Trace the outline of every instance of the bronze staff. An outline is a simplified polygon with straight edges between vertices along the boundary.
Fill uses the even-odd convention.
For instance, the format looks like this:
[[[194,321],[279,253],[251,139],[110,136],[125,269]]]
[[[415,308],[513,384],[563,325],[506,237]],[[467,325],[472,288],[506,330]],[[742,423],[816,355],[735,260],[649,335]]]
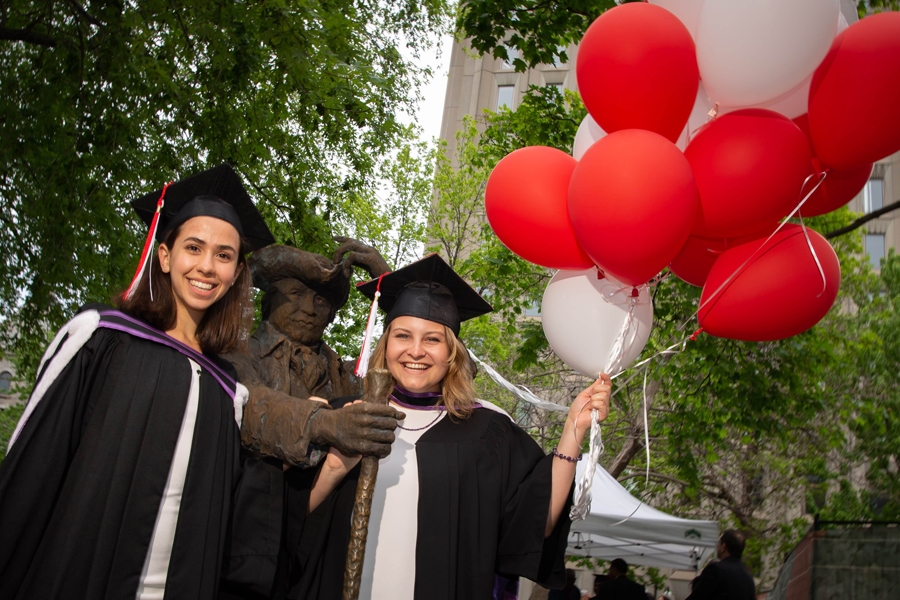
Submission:
[[[366,456],[361,459],[361,468],[356,491],[345,571],[342,600],[357,600],[359,593],[372,500],[379,463],[379,458],[375,456]],[[393,386],[393,380],[389,371],[384,369],[372,369],[365,375],[363,401],[386,405]]]

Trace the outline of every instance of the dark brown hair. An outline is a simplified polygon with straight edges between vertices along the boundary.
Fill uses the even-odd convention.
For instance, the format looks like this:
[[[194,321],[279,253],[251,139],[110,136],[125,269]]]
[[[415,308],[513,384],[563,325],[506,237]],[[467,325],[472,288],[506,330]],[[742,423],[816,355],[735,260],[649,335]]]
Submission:
[[[730,556],[737,558],[741,558],[745,547],[745,538],[744,534],[736,530],[730,529],[723,532],[720,537],[720,541],[726,548]]]
[[[207,309],[196,331],[197,340],[204,354],[219,354],[239,349],[245,344],[253,314],[253,308],[250,296],[251,276],[246,264],[247,243],[241,239],[237,266],[240,270],[234,283],[221,299]],[[124,299],[124,292],[114,298],[114,303],[120,310],[145,322],[152,327],[164,331],[170,330],[176,324],[177,308],[169,274],[162,271],[158,251],[153,251],[150,263],[150,272],[145,274],[130,300]],[[172,248],[184,224],[167,235],[163,242],[168,248]],[[151,283],[153,292],[151,300]]]

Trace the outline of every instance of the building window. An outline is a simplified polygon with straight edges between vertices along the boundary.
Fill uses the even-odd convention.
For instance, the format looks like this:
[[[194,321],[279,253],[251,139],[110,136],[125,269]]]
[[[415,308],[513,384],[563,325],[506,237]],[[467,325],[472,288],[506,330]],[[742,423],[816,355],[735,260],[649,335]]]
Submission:
[[[553,66],[557,68],[561,68],[565,66],[565,64],[561,58],[560,54],[566,50],[566,46],[558,46],[556,54],[554,56]]]
[[[871,264],[874,269],[880,269],[882,259],[885,258],[885,234],[873,234],[869,233],[865,235],[865,250]]]
[[[511,70],[515,69],[514,61],[519,57],[519,52],[517,48],[507,45],[502,46],[506,49],[507,59],[504,59],[502,62],[501,68],[505,70]]]
[[[863,209],[866,214],[879,210],[883,207],[883,200],[884,180],[880,178],[870,178],[863,191]]]
[[[506,107],[512,110],[514,97],[515,86],[511,85],[498,85],[497,111],[501,108]]]
[[[9,392],[11,387],[12,374],[8,371],[0,372],[0,393],[5,394]]]

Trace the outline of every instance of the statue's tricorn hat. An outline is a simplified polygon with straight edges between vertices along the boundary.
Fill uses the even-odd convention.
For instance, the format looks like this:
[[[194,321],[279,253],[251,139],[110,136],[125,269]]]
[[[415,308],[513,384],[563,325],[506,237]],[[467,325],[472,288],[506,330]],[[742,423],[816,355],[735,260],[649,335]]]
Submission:
[[[381,277],[359,284],[357,289],[370,299],[374,299],[376,290],[380,292],[379,305],[386,313],[385,326],[398,316],[413,316],[446,325],[458,335],[461,322],[491,312],[493,308],[437,254],[431,254],[422,259]]]
[[[334,263],[326,257],[286,245],[271,245],[255,252],[248,257],[248,262],[253,278],[253,285],[266,292],[274,282],[283,279],[297,279],[321,296],[327,299],[335,310],[343,306],[348,299],[350,286],[349,269],[341,263]]]

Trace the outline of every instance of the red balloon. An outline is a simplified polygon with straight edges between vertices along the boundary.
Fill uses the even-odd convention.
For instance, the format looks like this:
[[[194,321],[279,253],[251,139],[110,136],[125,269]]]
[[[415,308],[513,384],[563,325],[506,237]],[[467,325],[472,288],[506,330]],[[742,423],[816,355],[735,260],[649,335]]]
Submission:
[[[678,277],[687,283],[699,287],[703,286],[716,260],[728,249],[744,243],[768,237],[771,231],[767,231],[736,238],[705,238],[692,235],[669,265],[670,270]]]
[[[811,244],[824,272],[825,284],[801,227],[797,225],[786,225],[759,251],[764,240],[749,242],[725,251],[715,263],[703,288],[698,319],[701,326],[710,334],[719,337],[749,341],[768,341],[786,338],[806,331],[824,317],[834,303],[840,286],[840,267],[837,256],[828,242],[815,231],[807,229]]]
[[[691,235],[676,257],[670,262],[669,267],[674,274],[687,283],[699,287],[703,286],[713,265],[720,255],[727,249],[728,245],[726,239],[710,239]]]
[[[684,152],[693,170],[702,206],[691,233],[704,237],[732,237],[746,235],[769,227],[774,230],[776,223],[800,202],[802,185],[809,173],[811,156],[806,139],[795,123],[778,113],[762,109],[744,109],[718,117],[699,130]]]
[[[526,260],[548,268],[574,270],[590,268],[594,264],[577,242],[567,213],[567,196],[570,179],[577,161],[565,152],[550,147],[534,146],[517,150],[504,157],[494,168],[489,177],[485,192],[486,213],[490,224],[497,236],[510,250]]]
[[[633,128],[654,131],[674,142],[682,131],[694,105],[698,88],[699,74],[693,40],[687,29],[672,13],[656,5],[640,3],[629,3],[608,10],[595,20],[587,30],[579,46],[576,65],[577,84],[585,106],[601,128],[608,133]]]
[[[645,283],[667,265],[685,243],[697,210],[698,198],[693,176],[686,159],[674,144],[657,134],[643,130],[632,129],[612,133],[594,143],[584,155],[573,173],[569,189],[568,212],[578,241],[598,266],[615,279],[631,286]]]
[[[860,166],[847,169],[833,169],[823,165],[817,157],[813,155],[809,171],[814,174],[825,173],[825,178],[813,194],[806,202],[800,211],[803,216],[817,216],[831,212],[845,205],[851,200],[863,189],[871,174],[873,163],[866,163]],[[793,120],[806,136],[812,152],[812,144],[810,140],[807,115],[802,115]],[[804,187],[803,196],[816,184],[819,178],[811,178]]]
[[[814,73],[809,94],[809,125],[815,153],[824,164],[836,169],[848,169],[874,162],[900,150],[900,113],[894,108],[900,93],[900,12],[885,12],[868,16],[852,25],[836,37],[828,54]]]

